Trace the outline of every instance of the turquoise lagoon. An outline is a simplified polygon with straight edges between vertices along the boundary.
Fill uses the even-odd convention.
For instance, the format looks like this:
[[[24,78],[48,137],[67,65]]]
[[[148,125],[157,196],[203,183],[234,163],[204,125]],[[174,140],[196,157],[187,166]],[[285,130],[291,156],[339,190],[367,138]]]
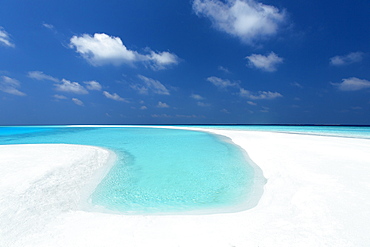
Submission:
[[[101,127],[93,126],[89,127],[69,126],[15,126],[13,127],[0,127],[0,145],[17,144],[57,143],[91,145],[110,149],[117,154],[118,159],[107,175],[96,188],[90,198],[92,204],[107,211],[129,214],[158,214],[187,213],[191,212],[200,213],[212,213],[244,210],[256,204],[263,190],[264,180],[262,173],[248,158],[244,151],[234,145],[226,138],[198,131],[142,127]],[[350,138],[370,138],[370,127],[348,126],[283,126],[251,125],[218,125],[206,126],[188,125],[185,127],[196,127],[243,131],[267,131],[343,137]]]
[[[23,144],[56,143],[90,145],[102,147],[114,151],[119,159],[100,183],[90,197],[91,203],[100,210],[127,214],[161,214],[184,213],[209,213],[226,212],[243,210],[250,206],[258,191],[260,196],[264,183],[256,183],[256,180],[264,181],[256,168],[251,166],[244,151],[224,137],[213,135],[205,132],[173,129],[138,127],[89,127],[67,126],[45,126],[39,127],[25,126],[17,127],[0,127],[0,144]]]

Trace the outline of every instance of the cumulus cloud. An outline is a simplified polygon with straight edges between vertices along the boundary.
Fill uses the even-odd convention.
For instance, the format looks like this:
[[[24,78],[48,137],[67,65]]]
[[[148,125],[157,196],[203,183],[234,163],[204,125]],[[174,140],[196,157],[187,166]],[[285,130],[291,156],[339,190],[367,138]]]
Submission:
[[[28,77],[33,78],[31,79],[42,80],[47,80],[55,82],[59,82],[60,80],[56,78],[49,75],[47,75],[40,71],[32,71],[28,72]]]
[[[147,94],[150,92],[161,95],[170,95],[170,93],[168,89],[159,81],[151,78],[146,77],[142,75],[138,75],[138,78],[144,83],[142,84],[134,84],[130,87],[137,91],[141,94]]]
[[[343,56],[335,56],[331,58],[330,59],[330,64],[335,66],[339,66],[346,65],[362,61],[364,53],[362,52],[353,52]]]
[[[2,45],[10,47],[15,47],[14,43],[11,42],[9,34],[3,29],[4,28],[0,26],[0,45]]]
[[[170,106],[166,103],[159,101],[157,105],[158,108],[169,108]]]
[[[126,47],[122,42],[120,38],[107,35],[103,33],[95,33],[93,37],[87,34],[83,34],[82,36],[73,36],[70,40],[70,44],[71,48],[75,48],[78,53],[94,66],[98,66],[111,63],[111,64],[118,65],[135,61],[138,55],[136,52],[129,50]]]
[[[130,64],[137,62],[141,62],[148,63],[152,69],[156,70],[165,69],[170,65],[177,64],[179,61],[178,57],[174,54],[167,52],[161,52],[157,53],[148,49],[150,54],[141,54],[136,51],[130,50],[125,46],[120,38],[101,33],[96,33],[92,36],[86,33],[80,36],[73,36],[70,40],[70,47],[75,48],[77,53],[78,53],[91,64],[94,66],[100,66],[108,64],[112,64],[118,66],[125,63]]]
[[[88,81],[83,83],[86,84],[86,88],[89,90],[93,90],[100,91],[102,88],[101,84],[99,82],[95,81]]]
[[[350,77],[352,78],[343,79],[341,83],[331,83],[332,85],[337,86],[339,90],[344,91],[356,91],[368,88],[370,88],[370,81],[362,79],[361,79],[354,77]]]
[[[83,86],[76,82],[72,82],[68,80],[62,78],[61,83],[55,84],[54,85],[56,88],[56,90],[64,92],[79,94],[88,94],[88,92]]]
[[[271,5],[266,5],[253,0],[227,0],[225,2],[218,0],[194,0],[193,5],[193,9],[197,15],[208,17],[216,28],[231,35],[239,38],[246,43],[253,43],[255,40],[276,34],[280,25],[286,20],[286,13]]]
[[[103,95],[108,98],[116,101],[120,101],[128,103],[129,102],[125,99],[121,97],[116,93],[114,93],[112,94],[106,91],[103,91]]]
[[[152,51],[151,50],[149,55],[145,55],[145,59],[141,58],[143,60],[149,63],[150,67],[154,70],[162,70],[167,68],[167,66],[179,64],[179,58],[174,54],[168,52],[164,52],[156,53]]]
[[[276,92],[264,91],[260,91],[256,93],[253,93],[248,90],[241,88],[240,89],[240,95],[243,97],[250,98],[248,99],[255,100],[268,100],[275,99],[281,97],[283,97],[280,93]]]
[[[0,91],[10,94],[16,95],[19,96],[26,96],[26,94],[18,90],[18,87],[19,89],[21,85],[19,81],[15,79],[5,76],[0,76]]]
[[[276,71],[276,69],[277,65],[283,63],[283,59],[275,54],[276,53],[272,52],[270,54],[266,56],[258,54],[253,54],[249,56],[245,57],[249,60],[248,65],[248,66],[252,67],[266,71],[271,72]]]
[[[222,79],[214,76],[210,77],[208,77],[207,80],[220,89],[226,89],[228,87],[236,87],[240,86],[236,83],[226,79]]]
[[[72,100],[75,104],[80,106],[84,106],[84,103],[80,100],[76,98],[72,98]]]

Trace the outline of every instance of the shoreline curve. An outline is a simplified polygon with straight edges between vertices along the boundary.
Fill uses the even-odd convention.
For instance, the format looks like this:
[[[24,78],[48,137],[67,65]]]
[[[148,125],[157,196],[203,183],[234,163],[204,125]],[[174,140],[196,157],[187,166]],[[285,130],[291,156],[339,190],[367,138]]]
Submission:
[[[261,168],[267,180],[263,194],[256,207],[237,213],[206,215],[170,215],[156,216],[134,215],[113,215],[84,211],[78,208],[65,207],[65,203],[60,204],[67,210],[48,211],[47,216],[43,215],[43,205],[36,204],[37,213],[23,208],[15,211],[20,214],[31,213],[30,217],[14,219],[8,216],[16,205],[12,193],[25,187],[10,184],[13,177],[16,182],[19,176],[32,175],[32,167],[26,166],[22,173],[16,170],[15,175],[0,180],[0,225],[1,246],[5,235],[10,246],[184,246],[294,246],[370,246],[370,225],[368,221],[370,214],[368,208],[370,204],[370,157],[367,152],[370,148],[370,140],[362,139],[303,135],[253,131],[235,131],[212,129],[211,132],[229,137],[247,152],[249,157]],[[9,174],[9,169],[1,165],[0,174]],[[4,154],[0,149],[2,162],[6,161]],[[52,191],[44,190],[39,192],[52,194]],[[22,200],[30,199],[25,193]],[[16,232],[12,237],[8,231]],[[32,231],[31,225],[39,230]],[[51,205],[59,204],[52,200]]]

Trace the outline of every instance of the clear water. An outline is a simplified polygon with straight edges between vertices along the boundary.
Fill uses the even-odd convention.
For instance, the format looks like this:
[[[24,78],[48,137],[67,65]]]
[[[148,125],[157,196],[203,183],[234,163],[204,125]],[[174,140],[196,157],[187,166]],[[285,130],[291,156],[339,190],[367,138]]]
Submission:
[[[208,212],[224,211],[244,203],[250,196],[255,185],[253,182],[256,177],[255,170],[247,164],[243,153],[240,149],[217,136],[202,132],[168,129],[108,127],[88,127],[44,126],[40,127],[24,126],[17,127],[0,127],[0,145],[13,144],[61,143],[100,146],[114,151],[119,156],[116,164],[91,196],[92,203],[108,210],[130,213],[165,213],[197,211]],[[251,131],[255,130],[306,134],[370,139],[370,127],[348,126],[297,126],[235,125],[199,126],[195,125],[190,127],[195,127]]]
[[[145,128],[71,127],[58,126],[25,127],[0,127],[0,144],[58,143],[92,145],[112,149],[118,156],[118,161],[99,185],[91,196],[92,204],[100,206],[108,210],[126,213],[165,213],[199,211],[214,212],[231,208],[244,204],[253,189],[254,169],[247,164],[243,151],[236,146],[217,136],[202,132],[182,130]]]

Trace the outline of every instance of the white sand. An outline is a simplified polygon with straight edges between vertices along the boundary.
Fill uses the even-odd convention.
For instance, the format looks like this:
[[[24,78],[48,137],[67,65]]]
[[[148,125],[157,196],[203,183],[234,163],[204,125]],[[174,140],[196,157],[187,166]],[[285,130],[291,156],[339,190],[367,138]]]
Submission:
[[[86,200],[86,182],[90,183],[90,190],[97,178],[103,175],[101,166],[113,157],[106,150],[92,147],[63,145],[28,145],[0,146],[0,246],[159,246],[163,247],[186,246],[320,246],[370,246],[370,140],[248,131],[207,130],[230,137],[234,142],[246,150],[249,156],[262,170],[267,180],[263,194],[257,206],[249,210],[236,213],[204,215],[133,216],[108,214],[84,211],[80,201]],[[94,175],[94,182],[87,182],[96,170],[100,175]]]

